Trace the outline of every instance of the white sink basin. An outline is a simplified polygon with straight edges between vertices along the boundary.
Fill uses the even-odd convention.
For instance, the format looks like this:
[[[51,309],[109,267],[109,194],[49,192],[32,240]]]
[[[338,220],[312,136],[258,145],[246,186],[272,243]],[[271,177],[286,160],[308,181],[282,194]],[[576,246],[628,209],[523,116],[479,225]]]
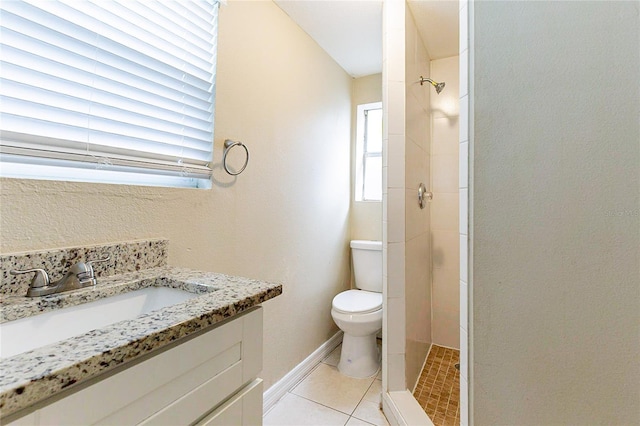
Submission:
[[[10,357],[40,347],[110,325],[123,320],[132,319],[140,315],[178,303],[198,296],[198,295],[177,289],[162,287],[151,287],[114,296],[88,303],[74,306],[34,316],[0,324],[0,358]]]

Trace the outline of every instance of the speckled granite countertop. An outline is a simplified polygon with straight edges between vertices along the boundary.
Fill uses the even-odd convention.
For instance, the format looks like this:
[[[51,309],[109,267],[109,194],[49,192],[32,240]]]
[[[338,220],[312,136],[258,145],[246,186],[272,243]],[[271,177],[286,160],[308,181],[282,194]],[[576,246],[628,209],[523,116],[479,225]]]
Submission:
[[[31,405],[73,385],[84,381],[191,334],[242,312],[282,293],[282,285],[219,274],[164,266],[102,278],[98,282],[98,286],[39,298],[5,297],[2,301],[2,322],[8,321],[87,302],[151,286],[166,286],[200,294],[195,298],[93,331],[14,356],[0,359],[0,414],[6,416]]]

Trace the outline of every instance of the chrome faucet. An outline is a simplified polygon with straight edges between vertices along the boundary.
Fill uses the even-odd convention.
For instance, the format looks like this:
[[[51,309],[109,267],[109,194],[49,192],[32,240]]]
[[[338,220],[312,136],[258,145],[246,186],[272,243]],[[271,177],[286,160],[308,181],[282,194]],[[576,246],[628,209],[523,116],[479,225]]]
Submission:
[[[52,283],[46,271],[38,268],[25,270],[12,270],[9,272],[13,275],[28,273],[36,273],[27,292],[27,297],[35,297],[42,296],[69,291],[96,285],[96,279],[92,263],[103,262],[110,260],[110,255],[105,258],[91,261],[85,263],[81,262],[74,264],[64,276],[59,280]]]

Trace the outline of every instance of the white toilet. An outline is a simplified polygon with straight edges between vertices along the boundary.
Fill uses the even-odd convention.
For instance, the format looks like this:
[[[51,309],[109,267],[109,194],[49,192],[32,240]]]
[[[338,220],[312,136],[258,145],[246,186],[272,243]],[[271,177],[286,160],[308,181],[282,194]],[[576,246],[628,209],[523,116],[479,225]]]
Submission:
[[[333,298],[331,314],[336,324],[344,333],[341,356],[337,369],[343,374],[351,377],[360,378],[370,377],[376,374],[380,367],[380,355],[376,341],[376,336],[382,325],[382,242],[376,241],[353,240],[350,245],[352,253],[356,290],[346,290]]]

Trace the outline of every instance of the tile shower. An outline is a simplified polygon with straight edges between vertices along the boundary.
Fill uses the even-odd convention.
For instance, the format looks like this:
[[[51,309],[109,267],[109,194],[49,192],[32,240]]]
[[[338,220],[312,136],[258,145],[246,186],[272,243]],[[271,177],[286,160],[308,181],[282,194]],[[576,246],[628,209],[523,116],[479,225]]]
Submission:
[[[455,426],[460,424],[460,375],[459,370],[460,354],[459,350],[433,345],[421,374],[417,385],[413,393],[415,398],[436,426]]]

